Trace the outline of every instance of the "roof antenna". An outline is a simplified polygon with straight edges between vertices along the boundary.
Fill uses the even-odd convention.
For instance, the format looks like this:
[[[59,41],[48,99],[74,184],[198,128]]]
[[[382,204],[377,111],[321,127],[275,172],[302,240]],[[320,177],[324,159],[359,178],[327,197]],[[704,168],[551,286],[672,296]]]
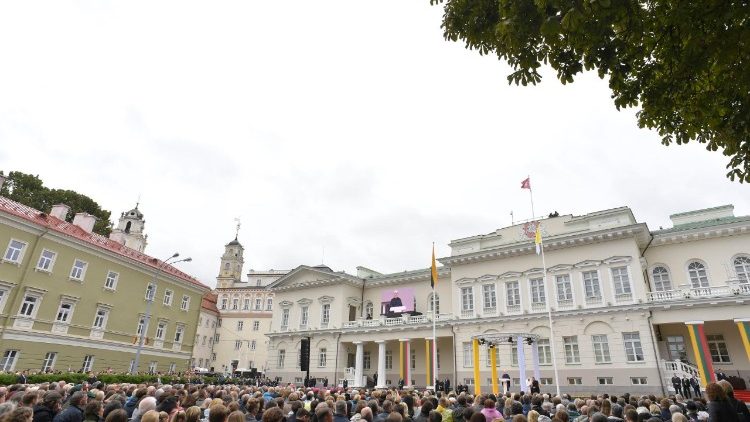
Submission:
[[[236,226],[236,231],[235,240],[239,239],[238,238],[238,235],[241,225],[240,217],[237,217],[233,220],[237,223]]]
[[[136,204],[135,209],[138,209],[141,198],[141,193],[138,194],[138,195]]]

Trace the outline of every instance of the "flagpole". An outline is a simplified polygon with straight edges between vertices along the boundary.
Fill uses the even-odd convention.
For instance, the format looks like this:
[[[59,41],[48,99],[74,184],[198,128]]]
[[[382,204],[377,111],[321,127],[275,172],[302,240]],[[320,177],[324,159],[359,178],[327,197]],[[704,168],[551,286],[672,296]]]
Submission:
[[[530,198],[532,214],[532,221],[535,217],[534,205],[533,198],[533,190],[530,183],[530,175],[528,175],[527,178],[528,181],[529,179],[529,186]]]
[[[439,379],[438,378],[437,355],[437,347],[436,324],[437,317],[436,300],[436,295],[435,286],[437,282],[437,278],[433,283],[432,290],[432,299],[433,313],[432,317],[433,327],[433,357],[432,355],[433,363],[433,386],[436,390],[437,386],[435,380]],[[433,243],[433,257],[434,255],[434,241]]]
[[[551,302],[552,298],[549,294],[546,301],[547,303],[548,320],[550,332],[550,342],[556,389],[557,396],[561,398],[560,389],[560,382],[556,358],[555,341],[551,308]],[[550,291],[553,289],[547,289],[547,270],[544,249],[543,237],[541,235],[541,222],[536,229],[540,231],[540,247],[542,260],[545,291]]]

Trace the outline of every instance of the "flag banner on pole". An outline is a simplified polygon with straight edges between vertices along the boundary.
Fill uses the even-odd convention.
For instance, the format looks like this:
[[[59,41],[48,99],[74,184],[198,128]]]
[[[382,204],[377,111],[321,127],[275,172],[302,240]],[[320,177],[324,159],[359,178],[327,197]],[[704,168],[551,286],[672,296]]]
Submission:
[[[434,289],[438,281],[438,273],[436,265],[435,253],[434,248],[434,243],[433,246],[432,253],[431,274],[431,287]]]
[[[541,252],[542,235],[541,234],[541,224],[537,224],[535,234],[535,239],[536,253],[538,256]]]
[[[531,189],[530,181],[530,177],[527,177],[526,179],[522,181],[521,188],[524,189]]]

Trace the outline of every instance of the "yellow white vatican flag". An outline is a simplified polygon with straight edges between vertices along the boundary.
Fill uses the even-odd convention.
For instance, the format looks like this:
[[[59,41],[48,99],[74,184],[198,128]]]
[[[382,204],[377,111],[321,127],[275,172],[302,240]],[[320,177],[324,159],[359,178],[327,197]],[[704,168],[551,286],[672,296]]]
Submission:
[[[535,240],[536,252],[538,256],[541,252],[542,234],[541,236],[540,224],[537,224],[537,225],[535,233]]]

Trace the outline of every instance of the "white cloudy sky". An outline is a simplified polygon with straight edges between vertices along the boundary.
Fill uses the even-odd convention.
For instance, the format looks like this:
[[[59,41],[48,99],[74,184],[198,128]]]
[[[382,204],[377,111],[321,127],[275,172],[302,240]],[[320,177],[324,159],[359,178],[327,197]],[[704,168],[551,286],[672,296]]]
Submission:
[[[605,82],[590,74],[565,87],[550,74],[539,87],[517,87],[506,84],[507,65],[442,39],[440,7],[429,5],[429,0],[332,1],[91,1],[3,2],[0,6],[0,169],[37,173],[49,187],[71,188],[90,196],[115,215],[133,206],[140,194],[150,237],[149,253],[163,258],[176,250],[195,259],[183,268],[213,286],[224,244],[234,237],[234,216],[243,218],[240,239],[246,247],[246,269],[279,269],[320,262],[325,247],[325,263],[337,270],[355,271],[357,264],[388,272],[427,267],[432,240],[440,256],[448,254],[450,239],[488,232],[510,223],[511,209],[518,219],[531,217],[527,192],[519,189],[520,181],[531,173],[538,214],[587,212],[626,205],[653,228],[667,224],[670,213],[733,202],[737,214],[750,214],[749,187],[725,179],[725,157],[696,145],[663,147],[656,134],[636,127],[633,111],[616,112]]]

